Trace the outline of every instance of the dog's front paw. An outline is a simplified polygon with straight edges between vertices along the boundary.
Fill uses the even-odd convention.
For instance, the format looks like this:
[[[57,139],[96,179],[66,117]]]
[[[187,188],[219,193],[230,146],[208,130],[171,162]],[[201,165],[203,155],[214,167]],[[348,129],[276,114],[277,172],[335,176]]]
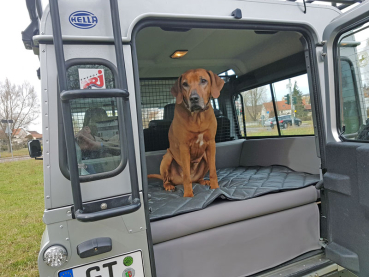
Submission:
[[[189,192],[184,192],[183,198],[184,197],[194,197],[193,191]]]
[[[218,180],[217,179],[213,180],[215,179],[211,179],[210,182],[210,188],[213,189],[219,188]]]
[[[166,191],[174,191],[175,190],[175,186],[173,185],[169,182],[164,184],[163,185]]]

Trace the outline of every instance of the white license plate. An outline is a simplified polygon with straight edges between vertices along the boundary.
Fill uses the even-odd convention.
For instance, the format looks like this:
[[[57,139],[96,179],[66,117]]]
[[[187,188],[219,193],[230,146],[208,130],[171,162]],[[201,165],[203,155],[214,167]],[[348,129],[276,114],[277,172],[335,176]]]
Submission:
[[[130,253],[103,260],[85,265],[83,265],[65,270],[59,272],[57,277],[93,277],[97,276],[106,277],[144,277],[142,258],[141,251],[138,251]]]

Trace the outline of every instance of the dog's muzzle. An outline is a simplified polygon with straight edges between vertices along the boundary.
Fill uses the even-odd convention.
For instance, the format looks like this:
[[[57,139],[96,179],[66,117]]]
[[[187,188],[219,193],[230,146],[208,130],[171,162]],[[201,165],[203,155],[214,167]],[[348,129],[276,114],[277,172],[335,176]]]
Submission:
[[[205,106],[204,103],[203,99],[200,97],[196,91],[195,91],[191,93],[189,101],[190,103],[189,107],[191,112],[203,110]]]

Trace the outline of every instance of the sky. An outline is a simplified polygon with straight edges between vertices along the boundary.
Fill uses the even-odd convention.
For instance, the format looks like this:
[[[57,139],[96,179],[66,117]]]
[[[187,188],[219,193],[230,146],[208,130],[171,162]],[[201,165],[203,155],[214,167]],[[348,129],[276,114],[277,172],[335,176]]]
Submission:
[[[13,84],[19,85],[26,81],[33,85],[38,94],[40,99],[41,84],[36,75],[36,71],[39,67],[39,61],[37,56],[30,50],[26,50],[21,39],[21,32],[29,25],[30,21],[25,0],[15,0],[11,1],[8,1],[0,11],[0,21],[2,40],[0,55],[1,66],[0,69],[0,82],[4,82],[7,77]],[[42,131],[41,118],[41,110],[40,112],[40,116],[33,124],[28,127],[29,130],[35,130],[41,133]],[[287,94],[283,91],[286,90],[285,85],[281,84],[277,96],[278,100],[281,99],[279,95]],[[298,83],[301,90],[305,93],[307,86],[302,79]],[[47,2],[46,0],[42,0],[43,4]],[[296,1],[301,3],[301,0]]]
[[[39,63],[38,56],[34,55],[32,50],[26,50],[22,41],[21,32],[29,25],[30,21],[25,0],[13,0],[6,3],[0,11],[0,22],[2,39],[0,55],[1,66],[0,67],[0,82],[4,82],[7,77],[13,84],[19,85],[26,81],[33,85],[39,96],[39,101],[41,98],[40,92],[41,90],[41,84],[37,77],[36,70],[40,67]],[[42,133],[41,116],[39,117],[35,122],[35,124],[29,126],[28,130],[35,130]]]

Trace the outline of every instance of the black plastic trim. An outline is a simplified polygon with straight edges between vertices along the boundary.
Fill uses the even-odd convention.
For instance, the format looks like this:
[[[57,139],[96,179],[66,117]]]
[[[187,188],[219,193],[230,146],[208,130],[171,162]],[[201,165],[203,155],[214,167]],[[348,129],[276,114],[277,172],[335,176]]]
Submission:
[[[80,89],[82,90],[71,90],[65,91],[60,94],[60,97],[62,101],[68,101],[73,99],[86,98],[100,98],[117,97],[121,97],[125,98],[129,96],[129,94],[127,90],[115,89],[108,89],[90,90],[86,90]]]
[[[236,9],[233,11],[232,11],[231,15],[236,19],[241,19],[242,17],[242,13],[241,9],[238,8]]]
[[[29,15],[31,22],[27,28],[22,32],[22,40],[26,49],[31,50],[37,48],[34,44],[33,40],[33,36],[39,34],[39,26],[38,9],[40,4],[39,1],[41,0],[27,0],[26,3]]]
[[[273,108],[274,110],[276,122],[278,130],[278,135],[279,137],[283,136],[281,134],[279,122],[278,116],[278,112],[275,101],[274,92],[275,92],[272,83],[269,84],[272,97]]]
[[[109,252],[112,250],[112,242],[111,238],[107,237],[98,237],[100,238],[96,238],[85,241],[77,245],[77,253],[80,257],[81,258],[85,258],[90,257]]]
[[[135,198],[132,203],[125,206],[123,206],[95,212],[89,212],[89,213],[82,211],[79,208],[75,213],[75,218],[80,221],[83,222],[92,222],[117,216],[132,213],[136,211],[141,207],[141,203],[139,199],[140,198]]]

